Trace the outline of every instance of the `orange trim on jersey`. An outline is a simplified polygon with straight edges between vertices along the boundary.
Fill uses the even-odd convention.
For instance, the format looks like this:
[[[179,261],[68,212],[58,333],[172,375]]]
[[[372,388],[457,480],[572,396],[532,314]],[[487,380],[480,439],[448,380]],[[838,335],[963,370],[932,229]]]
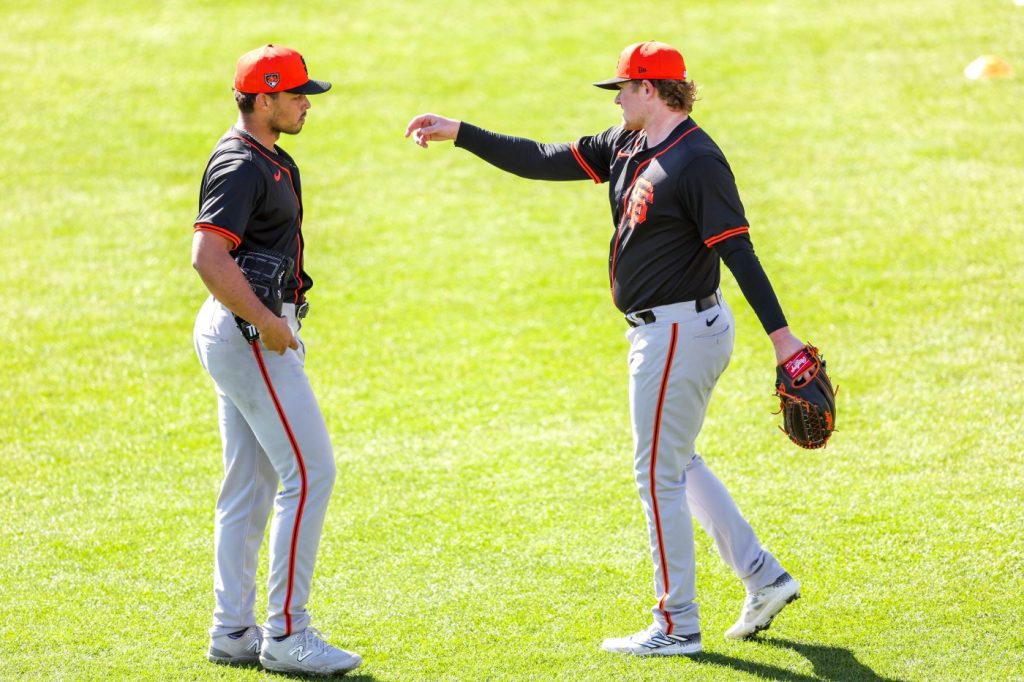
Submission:
[[[260,345],[258,341],[253,341],[250,345],[267,389],[284,429],[296,459],[300,475],[300,494],[296,510],[296,515],[293,527],[289,553],[286,595],[283,608],[286,624],[286,635],[292,635],[292,620],[290,609],[294,586],[294,579],[298,540],[301,522],[308,491],[307,473],[304,460],[295,436],[273,386],[271,379],[260,350]]]
[[[670,591],[669,573],[664,546],[664,541],[657,498],[656,473],[657,460],[662,414],[666,396],[671,368],[678,340],[678,323],[673,323],[671,340],[668,351],[658,398],[651,449],[651,461],[649,470],[651,497],[655,528],[658,541],[658,548],[664,587],[663,593],[658,604],[658,609],[662,612],[667,624],[666,634],[673,634],[674,624],[669,613],[663,608]]]
[[[241,240],[238,236],[226,229],[221,227],[206,223],[196,223],[194,226],[194,231],[207,231],[215,233],[228,239],[233,244],[233,248],[237,248],[241,245]]]
[[[593,181],[596,184],[601,184],[601,179],[588,163],[586,162],[578,148],[578,144],[574,142],[570,145],[570,149],[575,159],[585,172]]]
[[[706,246],[710,248],[716,244],[738,235],[749,232],[749,226],[742,226],[726,230],[704,241]]]

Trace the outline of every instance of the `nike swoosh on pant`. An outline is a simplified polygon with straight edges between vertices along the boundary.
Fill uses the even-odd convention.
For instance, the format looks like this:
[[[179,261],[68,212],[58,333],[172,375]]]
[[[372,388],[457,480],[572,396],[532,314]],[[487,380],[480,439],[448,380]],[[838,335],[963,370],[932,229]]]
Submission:
[[[717,319],[718,319],[719,315],[714,316],[716,317],[709,319],[711,320],[706,320],[706,326],[710,327],[714,324]]]

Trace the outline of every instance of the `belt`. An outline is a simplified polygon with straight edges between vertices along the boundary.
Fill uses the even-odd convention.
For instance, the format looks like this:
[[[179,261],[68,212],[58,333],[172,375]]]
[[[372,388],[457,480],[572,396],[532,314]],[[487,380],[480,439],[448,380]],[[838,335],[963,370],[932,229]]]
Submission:
[[[294,305],[295,309],[295,313],[294,313],[296,320],[301,320],[305,318],[308,314],[309,308],[309,303],[304,298],[301,303],[296,304],[286,303],[288,305]]]
[[[652,309],[647,309],[626,314],[625,317],[626,322],[632,327],[636,327],[652,323],[656,321],[656,316]],[[701,312],[715,306],[720,302],[716,291],[713,293],[694,302],[694,307],[696,312]]]
[[[305,299],[300,303],[295,305],[295,315],[296,319],[300,320],[305,318],[308,314],[309,308],[309,303]],[[218,300],[214,297],[212,297],[214,301]]]

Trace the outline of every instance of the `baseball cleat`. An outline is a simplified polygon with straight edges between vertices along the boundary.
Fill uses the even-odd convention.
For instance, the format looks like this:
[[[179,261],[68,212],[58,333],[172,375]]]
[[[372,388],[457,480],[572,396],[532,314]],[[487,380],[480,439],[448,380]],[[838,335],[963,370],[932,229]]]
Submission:
[[[789,603],[800,597],[799,583],[787,573],[783,573],[775,582],[747,595],[740,618],[735,624],[726,631],[725,637],[732,639],[745,639],[769,628],[775,616]]]
[[[302,631],[294,634],[279,642],[268,636],[264,638],[259,658],[261,664],[264,668],[272,671],[310,675],[333,675],[347,672],[358,667],[362,662],[362,658],[357,654],[334,647],[322,640],[321,633],[310,627]]]
[[[668,634],[664,633],[658,625],[652,625],[645,630],[627,637],[605,639],[601,646],[606,651],[616,653],[626,653],[640,656],[655,655],[669,656],[674,655],[691,655],[699,653],[702,649],[700,632],[686,635]]]
[[[250,665],[258,663],[263,633],[259,626],[251,626],[238,633],[226,634],[212,637],[206,657],[211,662],[233,665]]]

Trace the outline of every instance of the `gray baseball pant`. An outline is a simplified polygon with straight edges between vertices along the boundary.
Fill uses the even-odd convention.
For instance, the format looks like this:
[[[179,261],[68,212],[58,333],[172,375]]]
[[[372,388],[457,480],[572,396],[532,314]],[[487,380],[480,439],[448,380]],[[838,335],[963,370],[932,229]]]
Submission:
[[[272,508],[274,512],[269,542],[268,609],[265,632],[272,637],[300,632],[309,625],[310,617],[306,609],[323,524],[336,473],[333,452],[323,416],[304,370],[305,348],[300,338],[300,348],[281,355],[267,351],[260,342],[251,347],[240,334],[231,312],[210,296],[199,311],[194,328],[195,349],[201,363],[215,382],[223,450],[224,477],[216,505],[215,525],[214,616],[211,636],[229,633],[256,624],[254,610],[258,553]],[[285,304],[283,312],[297,338],[300,327],[293,304]]]
[[[656,601],[652,611],[655,623],[667,633],[688,634],[700,632],[698,606],[696,602],[694,541],[691,511],[714,541],[721,556],[751,592],[775,581],[784,571],[775,558],[763,548],[728,492],[695,451],[695,441],[703,423],[714,386],[728,364],[733,347],[735,333],[732,313],[719,291],[719,305],[698,313],[693,301],[652,308],[657,321],[628,330],[630,383],[629,388],[634,441],[635,476],[649,531]]]

